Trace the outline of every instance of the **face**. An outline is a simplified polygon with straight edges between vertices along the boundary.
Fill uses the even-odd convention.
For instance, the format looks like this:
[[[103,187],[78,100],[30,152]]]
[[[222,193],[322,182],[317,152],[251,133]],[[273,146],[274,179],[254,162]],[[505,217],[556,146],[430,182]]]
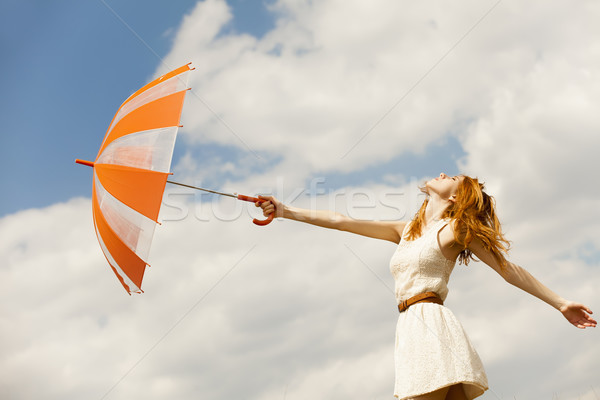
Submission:
[[[431,180],[426,183],[427,194],[435,193],[442,198],[447,199],[453,200],[453,196],[457,193],[460,182],[465,178],[461,176],[455,176],[451,177],[446,175],[445,173],[441,173],[438,177]]]

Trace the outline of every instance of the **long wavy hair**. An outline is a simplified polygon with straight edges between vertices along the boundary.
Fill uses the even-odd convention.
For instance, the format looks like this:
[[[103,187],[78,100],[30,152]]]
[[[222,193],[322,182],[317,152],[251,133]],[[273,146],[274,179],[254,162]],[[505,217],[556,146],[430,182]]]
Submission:
[[[504,256],[510,248],[510,243],[504,236],[501,229],[501,225],[497,216],[494,198],[484,191],[484,184],[479,182],[478,179],[462,175],[463,179],[459,184],[455,201],[444,212],[440,218],[454,220],[454,233],[456,243],[463,248],[458,257],[458,262],[467,265],[471,259],[476,259],[472,252],[468,248],[469,243],[475,238],[480,239],[486,249],[492,253],[503,268],[507,260]],[[421,236],[423,226],[425,221],[425,210],[429,200],[426,199],[410,224],[407,234],[407,240],[413,240]]]

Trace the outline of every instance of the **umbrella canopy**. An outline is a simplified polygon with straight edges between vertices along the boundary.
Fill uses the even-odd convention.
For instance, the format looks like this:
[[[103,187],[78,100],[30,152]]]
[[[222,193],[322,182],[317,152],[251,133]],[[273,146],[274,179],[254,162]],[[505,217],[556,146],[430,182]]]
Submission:
[[[75,160],[81,164],[92,166],[94,170],[92,202],[93,216],[97,237],[104,254],[112,269],[127,292],[142,292],[141,285],[165,187],[169,173],[171,159],[187,87],[187,72],[191,70],[188,64],[172,71],[147,84],[129,97],[118,110],[110,125],[94,162]]]

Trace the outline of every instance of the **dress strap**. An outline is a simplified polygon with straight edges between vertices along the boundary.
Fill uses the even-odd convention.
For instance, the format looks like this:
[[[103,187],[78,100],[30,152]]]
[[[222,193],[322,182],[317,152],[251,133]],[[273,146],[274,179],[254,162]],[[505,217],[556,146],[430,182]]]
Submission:
[[[437,221],[436,221],[432,226],[428,227],[426,232],[423,232],[423,236],[425,234],[430,234],[433,232],[434,232],[436,236],[440,229],[448,223],[449,222],[445,219],[441,219]]]
[[[442,228],[450,222],[451,221],[447,218],[443,219],[441,219],[437,221],[430,227],[428,227],[426,231],[421,233],[421,237],[427,235],[428,235],[432,232],[435,232],[435,236],[438,236],[437,235]],[[412,225],[413,221],[411,221],[406,224],[404,228],[401,236],[402,240],[405,240],[407,232],[408,232],[410,225]]]
[[[450,223],[450,219],[441,219],[435,223],[430,229],[427,233],[436,238],[436,241],[439,233],[444,227]]]

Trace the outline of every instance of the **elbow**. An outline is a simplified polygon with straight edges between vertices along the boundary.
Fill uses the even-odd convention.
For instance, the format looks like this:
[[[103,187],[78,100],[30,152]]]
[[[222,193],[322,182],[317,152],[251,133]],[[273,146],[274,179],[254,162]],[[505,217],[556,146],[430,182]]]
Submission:
[[[513,275],[509,272],[502,272],[502,276],[505,281],[510,284],[513,284]]]
[[[331,219],[331,227],[340,231],[347,231],[345,232],[351,231],[351,227],[352,219],[345,215],[338,213],[334,213]]]
[[[507,261],[505,265],[503,266],[502,267],[502,276],[506,282],[507,282],[514,285],[518,280],[521,274],[520,273],[521,267],[512,263]]]

